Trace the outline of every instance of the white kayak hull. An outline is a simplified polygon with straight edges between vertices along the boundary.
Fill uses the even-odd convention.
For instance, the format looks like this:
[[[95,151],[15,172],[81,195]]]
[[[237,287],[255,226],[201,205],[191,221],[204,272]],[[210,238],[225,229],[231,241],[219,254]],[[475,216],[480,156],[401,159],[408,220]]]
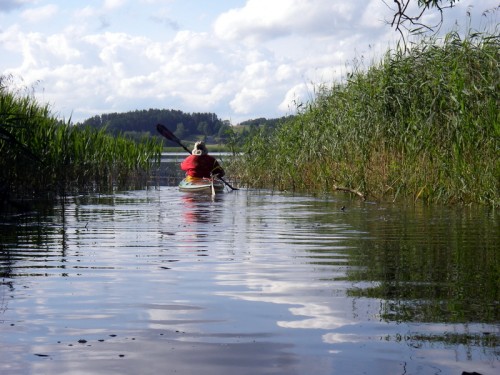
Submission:
[[[185,192],[194,192],[207,193],[212,194],[212,185],[213,183],[213,188],[216,193],[221,193],[224,189],[224,185],[221,181],[202,178],[198,179],[192,180],[183,179],[179,184],[179,190]]]

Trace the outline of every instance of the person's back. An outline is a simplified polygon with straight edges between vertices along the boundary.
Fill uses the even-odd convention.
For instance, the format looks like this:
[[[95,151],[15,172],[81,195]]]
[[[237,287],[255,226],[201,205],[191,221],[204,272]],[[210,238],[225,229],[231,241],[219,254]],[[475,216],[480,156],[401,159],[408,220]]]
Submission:
[[[181,164],[181,169],[185,171],[187,176],[193,178],[209,178],[213,176],[223,177],[225,173],[223,169],[214,157],[210,156],[204,142],[199,141],[195,143],[192,155],[188,156]]]

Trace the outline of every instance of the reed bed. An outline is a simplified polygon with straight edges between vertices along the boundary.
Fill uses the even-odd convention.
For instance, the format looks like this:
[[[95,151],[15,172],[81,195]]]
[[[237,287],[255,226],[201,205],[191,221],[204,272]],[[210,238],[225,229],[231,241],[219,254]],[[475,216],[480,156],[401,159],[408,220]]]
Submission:
[[[130,182],[140,174],[146,175],[155,161],[159,162],[162,146],[161,141],[150,139],[138,143],[119,137],[110,136],[103,130],[73,127],[69,122],[65,123],[52,116],[48,105],[40,105],[29,92],[16,91],[9,89],[9,77],[1,77],[0,82],[0,155],[0,198],[7,199],[33,197],[44,195],[62,194],[75,191],[108,190]]]
[[[243,156],[235,160],[234,170],[238,170],[240,180],[248,186],[313,192],[320,193],[346,189],[372,199],[390,199],[407,198],[450,203],[478,203],[499,206],[499,143],[500,137],[499,106],[499,84],[500,80],[499,53],[500,39],[497,34],[470,33],[462,39],[457,33],[450,33],[443,39],[423,38],[409,49],[398,48],[388,51],[380,62],[365,70],[355,66],[344,82],[317,88],[314,101],[301,106],[302,110],[291,120],[283,123],[271,134],[261,132],[247,142]]]

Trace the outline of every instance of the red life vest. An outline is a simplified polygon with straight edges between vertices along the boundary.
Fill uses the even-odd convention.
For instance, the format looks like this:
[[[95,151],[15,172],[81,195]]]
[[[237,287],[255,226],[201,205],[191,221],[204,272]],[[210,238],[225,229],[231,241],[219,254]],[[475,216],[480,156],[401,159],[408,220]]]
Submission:
[[[213,175],[217,175],[220,177],[224,177],[224,171],[215,158],[209,155],[189,155],[185,160],[181,162],[181,169],[185,171],[188,176],[202,178],[209,178]]]

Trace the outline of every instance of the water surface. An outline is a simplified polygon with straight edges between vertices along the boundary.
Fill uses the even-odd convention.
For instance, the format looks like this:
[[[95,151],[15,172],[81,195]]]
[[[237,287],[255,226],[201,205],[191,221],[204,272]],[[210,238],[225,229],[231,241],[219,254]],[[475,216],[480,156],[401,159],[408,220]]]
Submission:
[[[259,191],[232,191],[215,198],[181,193],[174,187],[163,187],[105,195],[71,197],[53,207],[21,215],[4,215],[0,221],[0,374],[9,374],[347,374],[461,374],[462,370],[497,375],[499,365],[499,279],[500,275],[498,215],[485,209],[366,204],[342,194],[327,199]]]

